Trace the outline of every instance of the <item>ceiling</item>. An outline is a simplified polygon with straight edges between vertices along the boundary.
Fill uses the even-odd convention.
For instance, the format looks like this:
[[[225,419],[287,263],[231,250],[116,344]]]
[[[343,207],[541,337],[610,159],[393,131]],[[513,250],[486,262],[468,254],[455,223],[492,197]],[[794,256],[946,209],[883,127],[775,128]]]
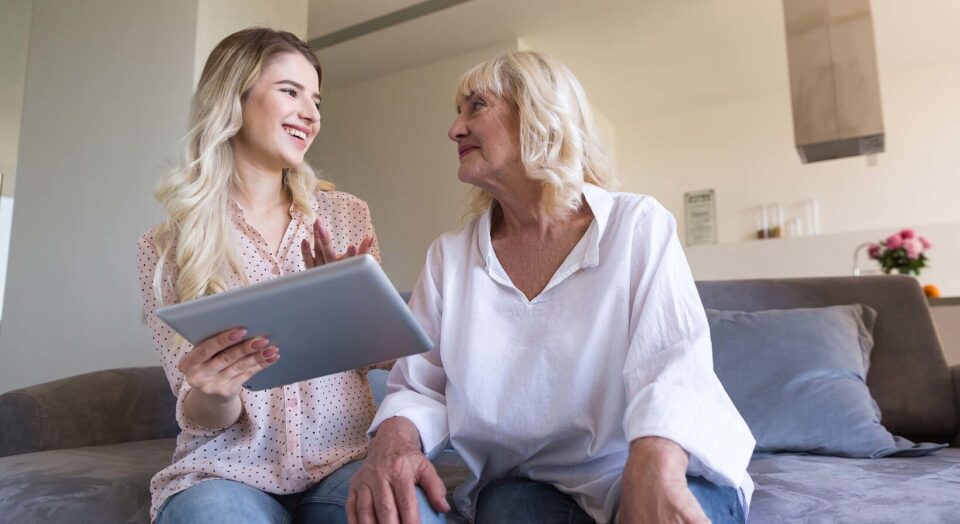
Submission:
[[[530,48],[544,51],[564,61],[578,76],[598,108],[619,124],[635,119],[731,103],[739,100],[786,93],[788,82],[781,1],[777,0],[603,0],[589,3],[580,0],[474,0],[321,50],[319,54],[324,65],[326,89],[333,89],[520,37]],[[872,0],[880,75],[887,71],[958,60],[960,52],[960,2],[953,0]],[[310,0],[309,37],[314,38],[416,4],[420,0]]]

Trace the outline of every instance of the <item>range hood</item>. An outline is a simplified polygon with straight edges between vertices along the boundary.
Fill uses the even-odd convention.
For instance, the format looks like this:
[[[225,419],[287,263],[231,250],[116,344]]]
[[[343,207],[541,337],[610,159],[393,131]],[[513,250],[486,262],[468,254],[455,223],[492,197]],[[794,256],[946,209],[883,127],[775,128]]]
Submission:
[[[869,0],[783,0],[784,9],[795,142],[801,159],[804,163],[883,152],[885,145],[873,28]]]

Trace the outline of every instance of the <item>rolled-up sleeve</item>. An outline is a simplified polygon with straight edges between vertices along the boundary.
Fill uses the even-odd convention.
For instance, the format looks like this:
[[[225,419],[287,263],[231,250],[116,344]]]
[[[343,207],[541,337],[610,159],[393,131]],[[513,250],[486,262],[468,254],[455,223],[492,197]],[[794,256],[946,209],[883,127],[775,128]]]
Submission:
[[[425,266],[412,293],[409,305],[414,315],[433,344],[433,348],[429,352],[401,359],[396,362],[388,378],[386,395],[368,432],[370,438],[374,435],[382,422],[393,417],[405,417],[418,428],[424,452],[432,456],[441,450],[449,435],[445,392],[446,377],[440,353],[441,347],[442,296],[441,291],[441,255],[436,242],[429,249]]]
[[[713,371],[712,350],[708,322],[685,257],[676,234],[675,219],[659,205],[638,226],[636,239],[650,247],[644,254],[636,294],[633,300],[630,324],[630,342],[623,377],[628,402],[623,421],[624,430],[628,441],[651,436],[666,438],[680,445],[690,456],[689,475],[699,475],[719,485],[740,486],[756,441]]]

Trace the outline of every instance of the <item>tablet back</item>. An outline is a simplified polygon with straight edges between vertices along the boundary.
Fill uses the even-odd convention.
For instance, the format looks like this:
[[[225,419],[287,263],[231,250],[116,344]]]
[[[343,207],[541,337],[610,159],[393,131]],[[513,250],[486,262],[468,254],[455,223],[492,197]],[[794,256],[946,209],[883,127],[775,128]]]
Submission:
[[[428,351],[433,346],[374,258],[369,255],[362,255],[237,289],[158,309],[157,315],[191,343],[196,344],[218,333],[237,327],[246,327],[249,337],[264,336],[280,349],[281,360],[248,380],[245,388],[259,391]]]

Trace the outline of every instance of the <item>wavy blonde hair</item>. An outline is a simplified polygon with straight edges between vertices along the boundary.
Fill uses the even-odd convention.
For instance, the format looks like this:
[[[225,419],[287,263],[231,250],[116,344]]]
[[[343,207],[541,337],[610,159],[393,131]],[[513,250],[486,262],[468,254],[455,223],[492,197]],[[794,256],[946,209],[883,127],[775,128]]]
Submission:
[[[461,77],[455,93],[455,101],[459,102],[476,94],[491,94],[512,104],[518,111],[520,155],[527,176],[540,182],[544,188],[547,207],[553,216],[561,217],[580,208],[582,185],[586,182],[608,189],[614,189],[618,184],[610,163],[609,156],[597,128],[583,88],[573,73],[562,63],[543,54],[531,51],[510,51],[475,66]],[[488,192],[475,188],[469,203],[469,213],[480,214],[489,207],[492,197]]]
[[[167,219],[154,230],[154,242],[159,254],[159,262],[154,275],[153,289],[161,302],[163,285],[172,285],[177,303],[226,290],[226,271],[236,272],[246,284],[246,275],[238,259],[230,218],[230,191],[243,190],[241,180],[236,171],[232,139],[242,127],[242,103],[259,77],[264,66],[276,55],[287,53],[301,54],[315,67],[319,81],[322,77],[320,64],[310,47],[292,33],[264,28],[249,28],[229,35],[214,48],[206,62],[193,98],[188,132],[184,139],[184,149],[181,161],[158,185],[154,195],[167,211]],[[296,208],[312,219],[314,214],[309,198],[317,190],[332,190],[334,185],[319,179],[311,168],[305,163],[283,171],[283,188]]]

